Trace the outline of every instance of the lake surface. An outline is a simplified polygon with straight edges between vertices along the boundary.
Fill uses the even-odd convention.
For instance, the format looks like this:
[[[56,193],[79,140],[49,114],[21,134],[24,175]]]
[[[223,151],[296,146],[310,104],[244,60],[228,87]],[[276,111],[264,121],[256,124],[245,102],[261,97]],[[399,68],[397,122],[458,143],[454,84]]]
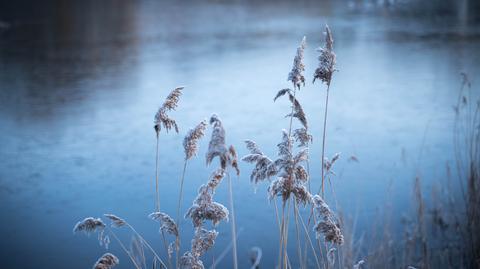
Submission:
[[[146,217],[154,208],[155,142],[153,116],[170,90],[179,85],[186,86],[178,110],[170,114],[179,122],[180,134],[160,133],[160,185],[162,210],[175,216],[183,158],[182,140],[189,128],[216,112],[223,121],[227,134],[227,143],[235,145],[241,157],[248,153],[242,141],[252,139],[273,158],[283,129],[288,127],[289,104],[286,99],[272,102],[277,90],[290,86],[286,79],[291,67],[296,48],[305,34],[308,46],[305,54],[307,85],[297,95],[307,113],[314,139],[311,149],[312,187],[318,189],[320,176],[321,137],[325,92],[325,85],[309,83],[317,64],[315,48],[323,44],[324,24],[328,23],[334,34],[338,68],[331,85],[327,139],[327,157],[341,151],[342,157],[335,167],[337,176],[332,178],[335,197],[328,191],[330,201],[345,215],[358,219],[358,231],[388,202],[397,216],[410,213],[414,175],[420,175],[426,190],[446,179],[446,163],[453,165],[452,139],[453,109],[460,84],[460,71],[466,71],[472,80],[474,94],[479,94],[476,78],[480,77],[480,29],[475,21],[458,19],[454,16],[429,17],[397,14],[392,8],[328,2],[294,4],[285,2],[272,3],[240,2],[228,4],[213,1],[202,3],[88,1],[76,4],[52,1],[42,5],[26,2],[3,4],[0,13],[0,212],[0,262],[3,268],[89,268],[104,251],[94,236],[72,235],[73,224],[85,217],[114,213],[126,219],[164,255],[157,224]],[[255,188],[248,179],[252,166],[241,162],[241,177],[233,179],[239,237],[239,256],[241,268],[249,268],[249,248],[256,246],[263,248],[262,268],[273,268],[278,252],[278,234],[273,206],[266,197],[266,183]],[[206,167],[204,158],[211,130],[201,142],[199,155],[188,164],[182,212],[189,207],[198,187],[207,181],[214,166]],[[208,267],[230,243],[230,223],[220,223],[216,248],[203,258]],[[187,219],[181,223],[184,251],[189,245],[193,226]],[[127,257],[113,241],[109,250],[121,258],[120,268],[132,268]],[[215,195],[216,200],[228,205],[226,180]],[[230,268],[231,258],[228,254],[216,268]],[[129,233],[118,231],[121,238],[128,242]],[[296,242],[292,238],[290,246],[294,254]],[[360,162],[347,161],[353,154]]]

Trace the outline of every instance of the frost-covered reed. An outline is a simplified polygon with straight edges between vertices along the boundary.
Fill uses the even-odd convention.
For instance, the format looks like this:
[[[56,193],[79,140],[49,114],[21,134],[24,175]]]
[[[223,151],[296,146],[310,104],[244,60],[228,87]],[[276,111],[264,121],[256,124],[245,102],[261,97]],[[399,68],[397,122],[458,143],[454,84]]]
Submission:
[[[94,263],[93,269],[110,269],[119,264],[119,259],[114,255],[110,253],[105,253],[99,258],[95,264]]]

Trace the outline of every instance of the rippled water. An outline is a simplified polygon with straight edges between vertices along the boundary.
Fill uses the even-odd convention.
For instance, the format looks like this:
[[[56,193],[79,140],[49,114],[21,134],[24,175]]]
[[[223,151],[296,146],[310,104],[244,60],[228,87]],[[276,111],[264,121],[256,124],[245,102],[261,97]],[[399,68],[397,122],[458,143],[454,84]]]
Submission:
[[[281,2],[275,4],[251,3],[222,4],[214,1],[201,4],[187,3],[123,2],[119,4],[92,1],[76,4],[56,3],[42,6],[5,4],[0,16],[0,175],[0,250],[2,268],[88,268],[104,251],[94,238],[71,234],[73,225],[82,218],[112,212],[124,217],[140,231],[160,250],[162,246],[157,225],[145,217],[153,210],[155,150],[155,135],[152,127],[153,115],[169,91],[179,84],[186,86],[179,108],[173,115],[180,124],[181,135],[165,134],[160,135],[160,181],[162,209],[175,216],[183,156],[182,139],[188,128],[215,112],[221,117],[227,131],[227,142],[236,146],[241,156],[247,153],[243,145],[243,139],[254,139],[269,156],[275,155],[282,128],[287,128],[288,120],[282,116],[290,111],[286,100],[272,101],[276,91],[290,85],[286,80],[297,45],[303,36],[307,36],[308,48],[305,54],[309,82],[317,62],[315,48],[321,44],[324,23],[328,23],[333,30],[339,69],[332,84],[328,125],[327,156],[341,151],[343,157],[336,167],[337,176],[332,181],[340,210],[346,215],[358,218],[359,228],[390,200],[398,214],[407,214],[414,174],[420,174],[427,189],[445,177],[445,164],[452,161],[452,107],[457,97],[460,71],[467,71],[472,79],[480,76],[480,33],[475,24],[449,17],[431,19],[399,16],[390,10],[359,10],[352,4],[311,3],[293,4]],[[255,193],[248,177],[251,167],[241,163],[242,176],[234,181],[241,268],[247,268],[249,247],[260,246],[264,253],[263,268],[272,268],[276,258],[278,241],[273,206],[267,201],[265,185],[260,185]],[[312,185],[319,187],[321,135],[325,92],[324,85],[308,83],[298,96],[307,114],[315,138],[311,153]],[[204,155],[208,143],[203,140],[198,157],[188,164],[183,210],[189,206],[199,186],[207,180],[212,167],[205,167]],[[217,246],[203,261],[209,266],[230,242],[229,224],[220,224]],[[128,259],[114,241],[110,250],[121,257],[121,268],[131,268]],[[184,246],[189,246],[192,225],[186,219],[182,224]],[[217,191],[216,199],[227,204],[226,185]],[[220,268],[229,268],[231,257],[227,255],[220,263]],[[350,155],[355,155],[360,162],[348,162]],[[119,232],[122,238],[128,240],[128,234]]]

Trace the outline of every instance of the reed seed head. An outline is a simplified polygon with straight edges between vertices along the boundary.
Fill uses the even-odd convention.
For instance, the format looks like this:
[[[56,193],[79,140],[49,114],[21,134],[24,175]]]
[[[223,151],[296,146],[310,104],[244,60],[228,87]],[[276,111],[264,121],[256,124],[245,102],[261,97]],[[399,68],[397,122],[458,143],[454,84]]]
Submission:
[[[191,218],[193,223],[194,227],[201,227],[205,220],[210,220],[215,227],[219,222],[223,220],[228,221],[229,212],[227,208],[221,204],[213,201],[213,197],[208,185],[202,185],[199,190],[197,196],[192,205],[188,210],[184,218]]]
[[[105,217],[111,220],[111,226],[116,227],[121,227],[127,224],[127,222],[121,218],[115,215],[111,214],[104,214]]]
[[[331,80],[333,72],[335,71],[336,57],[335,53],[333,51],[333,39],[332,34],[328,25],[326,25],[325,40],[325,47],[316,49],[320,52],[320,56],[318,57],[319,65],[314,74],[314,78],[313,83],[317,78],[328,85],[330,85]]]
[[[293,136],[295,140],[295,141],[299,143],[298,147],[307,147],[313,140],[313,136],[309,133],[308,132],[306,128],[298,128],[300,129],[295,129],[293,132]]]
[[[213,247],[216,238],[218,234],[219,233],[214,230],[208,231],[208,230],[201,228],[196,228],[194,238],[192,239],[191,246],[191,252],[194,256],[198,258],[199,257],[209,250],[209,249]]]
[[[149,217],[153,220],[155,220],[160,222],[161,223],[160,230],[168,233],[173,235],[177,237],[179,236],[178,227],[174,220],[167,214],[162,212],[154,212],[149,215]]]
[[[110,253],[105,253],[99,258],[95,264],[94,263],[93,269],[110,269],[119,264],[119,259],[114,255]]]
[[[196,257],[189,251],[188,251],[184,253],[180,259],[179,264],[179,268],[182,269],[204,269],[204,266],[202,261]]]
[[[206,156],[206,162],[208,166],[216,156],[220,158],[221,167],[225,169],[227,164],[227,148],[225,144],[225,131],[222,122],[216,114],[213,114],[210,119],[210,124],[213,125],[213,129],[210,142],[209,143],[209,147]]]
[[[340,225],[337,223],[336,218],[334,214],[329,207],[322,198],[318,195],[314,195],[311,199],[315,212],[318,218],[316,223],[314,227],[314,231],[316,232],[316,237],[320,238],[322,234],[327,242],[330,242],[342,245],[344,241],[343,235],[340,229]]]
[[[296,55],[294,58],[293,66],[288,76],[288,80],[292,82],[296,88],[300,89],[301,85],[305,86],[305,78],[303,74],[305,70],[304,57],[304,52],[306,45],[306,37],[303,37],[299,47],[297,49]]]
[[[242,161],[249,163],[254,163],[255,167],[252,171],[250,178],[251,182],[256,184],[261,181],[263,181],[277,174],[276,166],[272,160],[265,155],[264,155],[255,142],[250,140],[245,141],[247,149],[252,153],[242,157]]]
[[[163,126],[167,132],[173,128],[178,134],[178,126],[175,120],[174,120],[167,115],[168,111],[175,110],[178,105],[178,102],[181,95],[184,87],[177,87],[169,94],[164,102],[157,112],[154,118],[154,129],[158,138],[159,132],[160,132],[163,124]]]
[[[274,96],[274,100],[275,102],[278,98],[287,94],[291,103],[293,108],[293,112],[289,114],[288,114],[284,117],[294,117],[298,119],[305,129],[308,129],[308,125],[305,112],[304,111],[300,103],[292,93],[290,89],[283,89],[279,91],[278,91],[275,97]]]
[[[87,234],[93,233],[97,231],[98,230],[103,230],[106,226],[104,222],[100,219],[98,218],[88,217],[83,220],[78,222],[77,223],[74,227],[73,231],[74,233],[79,232],[84,232]]]
[[[185,153],[185,158],[186,160],[190,159],[196,155],[198,150],[198,142],[204,135],[207,127],[207,123],[205,119],[204,121],[200,122],[195,128],[189,130],[188,134],[184,137],[183,145]]]

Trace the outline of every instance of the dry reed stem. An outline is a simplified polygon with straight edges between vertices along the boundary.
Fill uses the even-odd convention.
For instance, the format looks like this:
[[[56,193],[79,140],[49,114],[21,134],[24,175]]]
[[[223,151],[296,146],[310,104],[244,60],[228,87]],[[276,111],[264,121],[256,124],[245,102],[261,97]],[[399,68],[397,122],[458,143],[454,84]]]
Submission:
[[[236,224],[234,206],[232,183],[231,177],[227,171],[228,182],[229,184],[229,199],[230,203],[231,221],[232,236],[233,250],[233,257],[234,269],[238,269],[237,247],[236,237]]]

